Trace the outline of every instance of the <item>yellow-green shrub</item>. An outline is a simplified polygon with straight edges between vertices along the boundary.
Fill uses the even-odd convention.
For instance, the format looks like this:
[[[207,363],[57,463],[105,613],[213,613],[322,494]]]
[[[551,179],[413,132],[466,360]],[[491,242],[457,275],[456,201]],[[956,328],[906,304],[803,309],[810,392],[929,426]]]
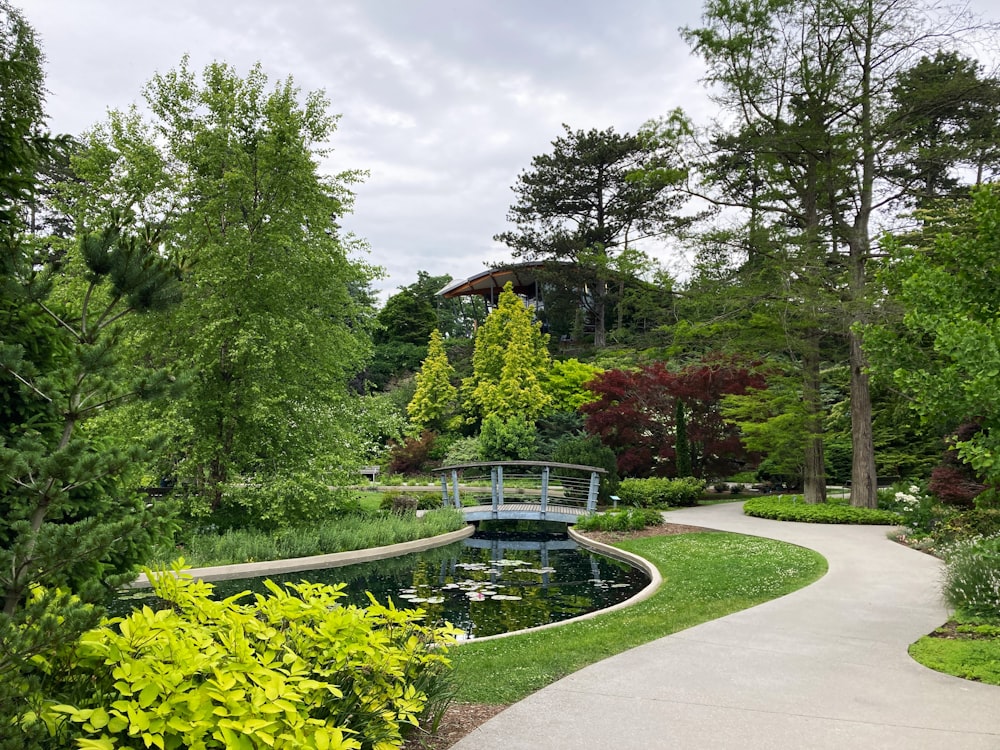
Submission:
[[[46,719],[54,729],[64,716],[77,728],[79,747],[106,750],[114,748],[298,748],[386,750],[400,745],[402,724],[417,725],[431,692],[450,666],[444,648],[453,638],[451,629],[421,626],[423,612],[382,606],[373,601],[368,609],[341,605],[342,586],[303,583],[282,588],[269,582],[270,596],[255,595],[253,603],[240,603],[247,593],[220,601],[211,600],[212,585],[183,576],[155,575],[155,593],[173,606],[156,612],[147,607],[83,634],[69,683],[80,686],[72,704],[52,705]]]

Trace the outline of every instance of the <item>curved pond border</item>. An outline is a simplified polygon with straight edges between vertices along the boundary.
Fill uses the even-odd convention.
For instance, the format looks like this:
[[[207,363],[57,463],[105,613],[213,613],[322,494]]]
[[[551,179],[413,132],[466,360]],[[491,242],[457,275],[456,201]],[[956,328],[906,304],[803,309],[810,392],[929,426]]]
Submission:
[[[380,560],[428,550],[462,540],[475,533],[476,527],[470,523],[465,528],[445,534],[393,545],[291,559],[188,569],[183,572],[206,581],[228,580],[343,566]],[[630,598],[617,604],[568,619],[510,632],[458,641],[462,643],[481,642],[548,629],[594,618],[600,615],[632,606],[652,596],[662,584],[662,578],[655,565],[635,554],[590,539],[568,525],[567,534],[582,547],[607,557],[625,562],[645,572],[650,579],[647,586]],[[151,584],[144,573],[131,584],[131,588],[149,588]]]
[[[472,524],[453,532],[397,544],[371,548],[282,560],[227,565],[188,569],[183,572],[206,581],[220,581],[343,566],[380,560],[423,551],[450,544],[470,536],[476,531]],[[149,588],[151,584],[145,574],[141,574],[131,585],[132,588]]]
[[[630,598],[617,604],[564,620],[515,631],[459,641],[459,643],[476,643],[559,627],[575,622],[589,620],[601,615],[635,605],[651,597],[658,589],[664,580],[655,565],[639,556],[615,547],[592,540],[575,530],[573,526],[567,526],[567,534],[582,547],[602,555],[625,562],[645,572],[651,581],[640,591]]]

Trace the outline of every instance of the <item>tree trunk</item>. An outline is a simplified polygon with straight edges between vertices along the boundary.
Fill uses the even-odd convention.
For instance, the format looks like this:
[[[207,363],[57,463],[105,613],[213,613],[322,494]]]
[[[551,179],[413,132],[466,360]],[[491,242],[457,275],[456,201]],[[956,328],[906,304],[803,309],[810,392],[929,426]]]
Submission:
[[[682,400],[677,399],[675,410],[675,462],[676,476],[680,478],[693,476],[692,449],[687,434],[685,410]]]
[[[870,0],[859,28],[863,31],[855,42],[861,72],[859,133],[861,154],[859,190],[857,196],[857,207],[853,225],[848,232],[851,306],[852,312],[848,326],[848,339],[850,347],[850,380],[852,439],[852,469],[851,502],[853,506],[873,508],[877,506],[877,480],[874,453],[871,400],[866,358],[862,348],[861,333],[857,328],[867,322],[869,306],[866,269],[871,247],[870,219],[873,211],[873,193],[877,171],[876,156],[879,145],[874,129],[874,72],[883,63],[877,62],[878,24],[874,7]]]
[[[819,346],[818,336],[814,336],[808,341],[803,361],[803,402],[806,409],[806,428],[807,432],[804,461],[804,495],[806,503],[817,504],[826,502],[826,481],[823,436],[823,414],[820,387],[821,380]]]
[[[853,506],[872,508],[877,507],[877,474],[874,456],[874,448],[872,424],[872,410],[866,358],[862,349],[860,335],[853,330],[849,333],[850,343],[850,362],[851,372],[850,393],[853,455],[852,459],[851,502]]]
[[[594,334],[594,344],[595,348],[604,348],[606,345],[606,339],[605,316],[607,296],[607,282],[603,279],[598,279],[595,283],[595,288],[593,309],[595,329]]]

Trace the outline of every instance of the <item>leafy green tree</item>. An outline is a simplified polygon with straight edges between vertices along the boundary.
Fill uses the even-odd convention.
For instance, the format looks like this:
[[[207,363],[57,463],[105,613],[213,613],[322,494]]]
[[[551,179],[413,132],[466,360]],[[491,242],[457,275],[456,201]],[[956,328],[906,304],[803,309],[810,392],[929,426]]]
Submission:
[[[802,482],[805,471],[805,455],[801,447],[807,443],[810,412],[802,398],[800,377],[793,367],[788,367],[783,371],[776,367],[768,374],[766,388],[749,389],[743,394],[727,394],[723,399],[722,413],[726,420],[738,426],[745,446],[750,451],[764,456],[769,476],[780,477],[795,487]]]
[[[503,419],[518,417],[532,422],[548,409],[551,398],[544,390],[543,383],[551,367],[551,359],[547,347],[547,335],[542,334],[540,324],[532,321],[532,313],[514,292],[512,284],[507,282],[494,309],[477,331],[473,356],[473,375],[462,382],[467,411],[481,419],[493,414]]]
[[[417,281],[404,287],[418,298],[426,301],[434,310],[437,317],[437,327],[446,339],[472,336],[475,326],[484,319],[487,313],[484,299],[478,296],[464,297],[449,300],[442,297],[439,292],[453,281],[452,277],[447,274],[434,276],[423,270],[417,270]]]
[[[78,295],[60,297],[55,283],[60,265],[49,253],[37,251],[30,234],[35,213],[39,169],[63,157],[70,142],[44,134],[42,57],[32,30],[19,11],[0,1],[0,295],[0,598],[0,748],[50,747],[46,729],[40,723],[17,726],[18,717],[38,708],[43,694],[42,664],[58,671],[61,655],[100,616],[99,608],[114,587],[133,577],[155,540],[169,533],[170,517],[165,506],[152,507],[135,490],[134,467],[139,451],[103,440],[88,429],[91,418],[128,400],[160,393],[167,379],[161,371],[132,372],[122,366],[120,341],[123,320],[155,311],[175,300],[177,287],[173,272],[159,255],[156,235],[122,221],[81,239],[84,274]]]
[[[966,421],[977,421],[979,429],[958,439],[954,444],[961,459],[979,473],[994,491],[1000,486],[1000,397],[995,386],[1000,372],[1000,335],[996,324],[1000,316],[1000,288],[996,283],[1000,269],[1000,192],[995,185],[975,190],[971,206],[962,209],[951,226],[940,225],[931,246],[889,243],[895,261],[881,272],[881,280],[896,292],[895,300],[903,309],[902,330],[892,324],[868,329],[868,347],[877,376],[893,383],[909,397],[910,404],[926,424],[956,426]]]
[[[134,423],[154,422],[171,438],[161,471],[179,477],[211,509],[232,501],[239,505],[239,486],[266,486],[268,476],[281,483],[300,472],[326,477],[357,462],[360,452],[351,426],[360,407],[347,385],[363,368],[370,351],[371,302],[366,288],[374,270],[348,257],[353,245],[342,238],[336,220],[351,206],[353,173],[325,177],[317,164],[336,127],[322,92],[301,95],[290,79],[271,87],[258,64],[243,78],[226,64],[210,64],[198,80],[185,59],[176,70],[154,77],[143,92],[152,116],[147,123],[136,113],[114,113],[87,136],[85,152],[73,162],[84,185],[67,185],[65,200],[79,218],[101,217],[114,196],[130,196],[133,214],[158,216],[164,227],[163,251],[182,268],[186,297],[164,322],[133,332],[142,347],[154,349],[161,361],[183,363],[194,375],[188,394],[154,413],[135,414]]]
[[[637,135],[616,133],[612,127],[605,130],[573,131],[564,124],[564,134],[552,142],[552,153],[534,156],[529,170],[522,172],[513,188],[517,200],[508,212],[508,219],[516,228],[496,235],[495,239],[511,247],[515,259],[551,261],[546,279],[577,291],[579,300],[588,308],[595,325],[594,344],[599,347],[606,345],[606,309],[610,294],[607,281],[616,269],[616,258],[630,249],[630,244],[662,233],[668,228],[682,223],[676,212],[684,200],[676,187],[683,174],[677,166],[668,134],[679,138],[687,124],[676,114],[664,123],[659,141],[649,141]]]
[[[429,429],[440,432],[446,430],[454,413],[459,390],[451,382],[455,371],[449,363],[440,331],[435,329],[431,332],[427,355],[416,377],[416,392],[406,408],[412,424],[420,430]]]
[[[403,287],[400,292],[389,297],[385,305],[377,314],[375,331],[373,336],[374,354],[368,369],[368,377],[376,387],[383,388],[395,378],[415,371],[427,354],[427,341],[433,331],[438,329],[438,316],[430,301],[408,287]]]
[[[910,196],[915,184],[895,180],[901,173],[884,154],[900,142],[899,113],[892,107],[892,91],[917,55],[928,46],[948,42],[919,0],[744,0],[708,0],[702,28],[685,30],[685,35],[709,65],[709,81],[717,85],[720,101],[734,117],[732,130],[716,133],[714,143],[722,157],[712,177],[723,188],[719,203],[747,209],[750,237],[759,226],[790,228],[799,247],[789,279],[811,281],[822,296],[811,298],[792,288],[793,300],[812,302],[822,314],[805,355],[812,357],[803,386],[804,398],[816,398],[820,336],[841,336],[848,349],[852,443],[851,502],[857,506],[874,507],[877,501],[871,391],[861,332],[874,313],[869,265],[876,256],[873,239],[878,213]],[[807,481],[824,462],[816,452],[807,460]],[[818,425],[812,425],[807,432],[816,435]]]
[[[376,317],[373,358],[366,373],[367,379],[377,388],[394,387],[416,370],[427,353],[426,344],[431,331],[437,328],[445,339],[450,341],[473,336],[475,325],[486,317],[484,300],[477,296],[447,300],[437,294],[453,280],[450,275],[433,276],[419,269],[416,282],[402,287],[397,294],[391,295]]]

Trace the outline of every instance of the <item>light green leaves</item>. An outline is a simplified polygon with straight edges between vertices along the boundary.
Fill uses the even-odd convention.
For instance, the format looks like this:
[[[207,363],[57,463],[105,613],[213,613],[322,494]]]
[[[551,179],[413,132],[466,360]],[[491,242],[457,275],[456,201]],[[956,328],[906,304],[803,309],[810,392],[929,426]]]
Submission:
[[[492,414],[504,419],[515,417],[532,421],[547,411],[552,399],[543,386],[544,380],[551,367],[551,358],[547,349],[547,335],[542,334],[540,324],[533,321],[533,313],[514,292],[512,284],[508,282],[500,296],[497,305],[477,332],[473,357],[473,376],[462,381],[467,411],[481,418]]]
[[[137,738],[147,748],[321,748],[351,750],[363,747],[399,747],[401,724],[418,724],[428,702],[427,689],[449,668],[445,648],[453,639],[452,629],[421,626],[422,612],[373,605],[366,609],[341,605],[342,587],[303,583],[283,588],[269,584],[270,596],[257,595],[253,604],[241,604],[238,596],[220,602],[209,598],[211,586],[176,573],[151,575],[157,595],[171,602],[171,608],[157,611],[145,608],[84,634],[73,672],[92,686],[76,705],[50,705],[49,720],[66,717],[84,736],[81,746],[104,750],[133,746]]]

